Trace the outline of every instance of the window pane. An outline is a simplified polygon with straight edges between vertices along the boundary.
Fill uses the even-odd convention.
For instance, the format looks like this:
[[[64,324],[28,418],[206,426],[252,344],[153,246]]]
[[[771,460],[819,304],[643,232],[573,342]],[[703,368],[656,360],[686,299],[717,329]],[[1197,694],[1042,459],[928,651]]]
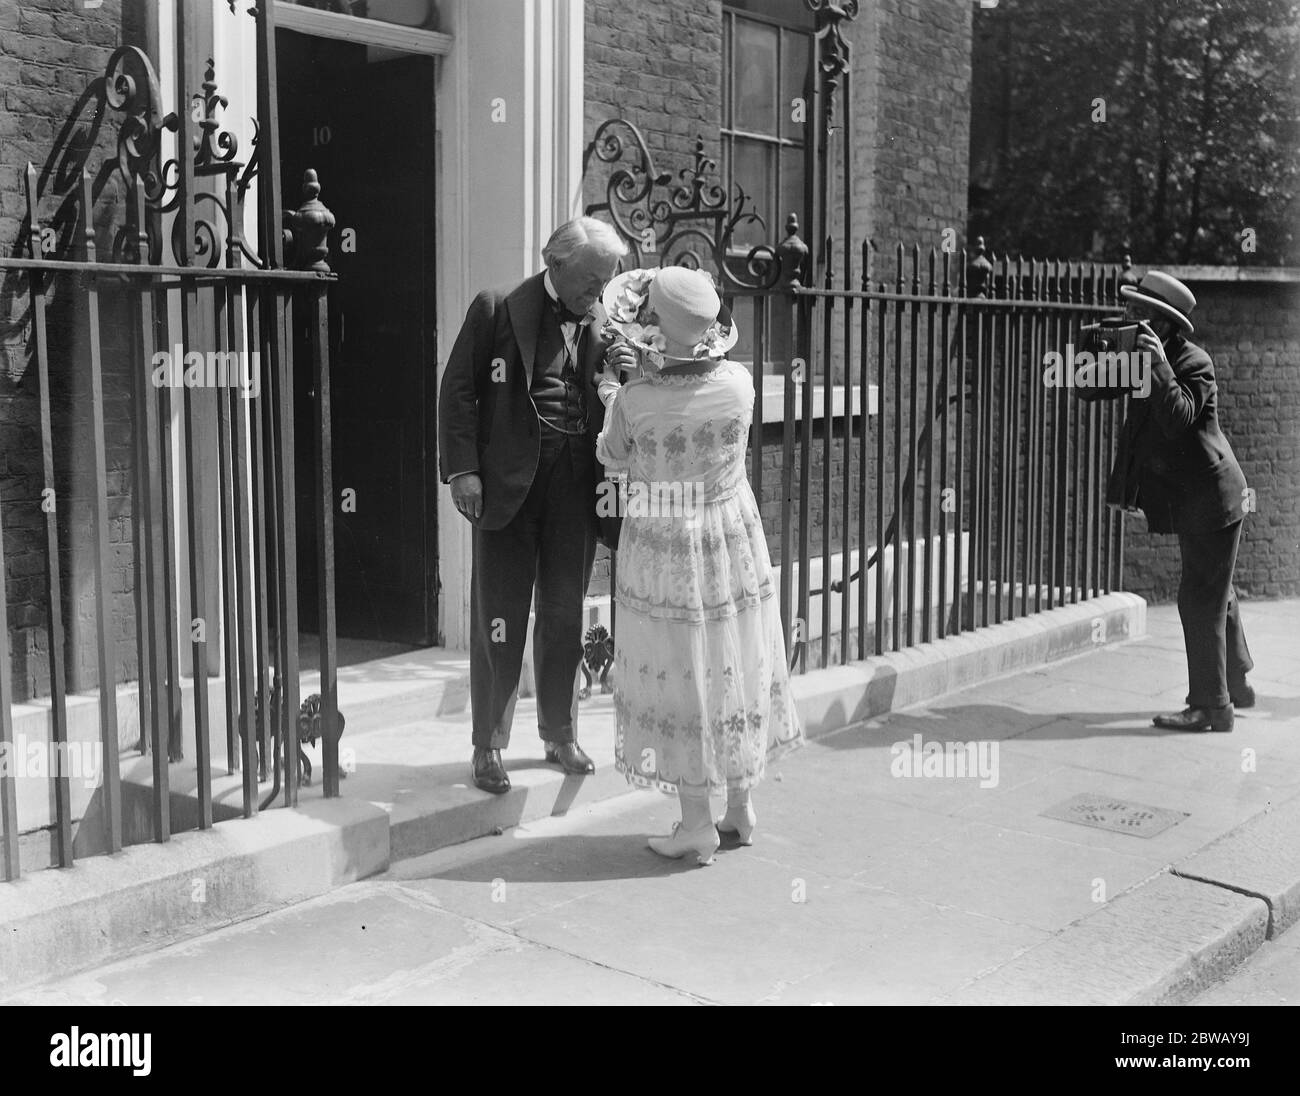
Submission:
[[[812,29],[815,25],[815,17],[802,0],[725,0],[726,6],[762,16],[789,25],[802,26]]]
[[[751,208],[767,221],[766,228],[754,222],[737,224],[732,245],[746,248],[770,241],[773,203],[772,183],[776,148],[761,142],[737,138],[735,142],[732,180],[731,201],[735,199],[735,184],[739,184],[752,202]]]
[[[810,91],[807,81],[811,66],[812,48],[812,37],[794,32],[784,31],[782,35],[781,80],[779,105],[783,138],[803,142],[807,124],[793,121],[791,102],[795,97],[806,97]],[[808,106],[805,102],[805,119]]]
[[[777,135],[777,28],[736,17],[734,21],[735,33],[733,62],[736,94],[736,128],[773,136]]]
[[[781,150],[780,205],[774,212],[776,220],[771,226],[771,234],[774,242],[784,239],[786,219],[790,213],[795,213],[799,220],[801,237],[806,237],[806,227],[804,223],[805,176],[804,149],[786,147]]]

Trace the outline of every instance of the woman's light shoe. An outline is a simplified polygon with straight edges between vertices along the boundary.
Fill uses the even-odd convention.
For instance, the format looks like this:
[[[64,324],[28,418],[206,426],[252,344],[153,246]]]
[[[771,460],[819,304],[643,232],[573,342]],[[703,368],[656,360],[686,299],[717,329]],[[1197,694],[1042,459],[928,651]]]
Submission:
[[[714,855],[720,845],[720,841],[715,827],[710,823],[698,830],[686,830],[679,821],[674,824],[672,834],[668,837],[653,837],[649,839],[648,846],[659,855],[676,859],[680,858],[691,852],[695,852],[700,866],[714,863]]]
[[[729,806],[722,819],[717,822],[717,831],[726,834],[735,833],[740,844],[746,846],[752,845],[752,838],[756,823],[756,816],[752,806],[747,802],[742,810],[733,808]]]

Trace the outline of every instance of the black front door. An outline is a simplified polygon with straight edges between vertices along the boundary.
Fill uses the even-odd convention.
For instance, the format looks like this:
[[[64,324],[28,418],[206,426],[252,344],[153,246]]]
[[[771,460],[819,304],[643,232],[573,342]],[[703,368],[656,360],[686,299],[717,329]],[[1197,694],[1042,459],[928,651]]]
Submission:
[[[301,205],[303,170],[317,170],[322,200],[335,216],[328,261],[339,280],[332,293],[332,406],[337,619],[339,636],[423,644],[437,643],[436,416],[436,339],[434,301],[434,59],[426,56],[381,54],[364,46],[280,31],[277,48],[283,190],[286,211]],[[301,429],[295,441],[298,455],[301,628],[312,632],[316,615],[316,552],[311,505],[315,469],[311,433]],[[314,393],[303,368],[295,379],[301,424],[310,423]]]

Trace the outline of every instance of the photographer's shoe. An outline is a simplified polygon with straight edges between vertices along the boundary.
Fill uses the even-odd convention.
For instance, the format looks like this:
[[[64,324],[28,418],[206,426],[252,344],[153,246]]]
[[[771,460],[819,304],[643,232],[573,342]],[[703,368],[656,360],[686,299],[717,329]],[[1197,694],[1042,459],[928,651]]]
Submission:
[[[1229,683],[1229,692],[1232,704],[1236,708],[1250,708],[1254,706],[1256,701],[1256,695],[1254,690],[1243,677],[1239,682]]]
[[[1210,731],[1219,732],[1232,732],[1234,724],[1234,709],[1231,703],[1222,707],[1212,708],[1189,707],[1181,712],[1153,717],[1153,724],[1159,728],[1179,731],[1196,732]]]

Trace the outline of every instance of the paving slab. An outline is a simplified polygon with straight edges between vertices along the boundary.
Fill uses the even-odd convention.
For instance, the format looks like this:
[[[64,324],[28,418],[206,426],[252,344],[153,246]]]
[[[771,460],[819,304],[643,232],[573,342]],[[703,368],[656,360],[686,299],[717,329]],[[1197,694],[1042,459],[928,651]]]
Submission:
[[[119,963],[24,994],[17,1000],[26,1004],[273,1005],[572,1003],[690,1004],[689,995],[524,940],[513,934],[442,910],[400,885],[370,883],[361,888],[345,888],[272,917],[255,919],[134,961]]]

